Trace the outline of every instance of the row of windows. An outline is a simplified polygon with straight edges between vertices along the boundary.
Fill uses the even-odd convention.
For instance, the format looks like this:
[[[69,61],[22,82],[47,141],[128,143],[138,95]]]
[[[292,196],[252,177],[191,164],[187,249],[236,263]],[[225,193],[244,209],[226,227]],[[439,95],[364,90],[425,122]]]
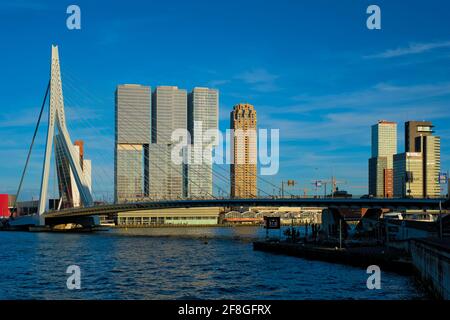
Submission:
[[[118,218],[119,224],[133,224],[140,223],[147,224],[145,223],[160,224],[164,224],[165,222],[172,221],[190,221],[211,220],[209,221],[217,220],[217,217],[211,216],[207,216],[203,217],[199,216],[195,216],[191,217],[122,217]]]

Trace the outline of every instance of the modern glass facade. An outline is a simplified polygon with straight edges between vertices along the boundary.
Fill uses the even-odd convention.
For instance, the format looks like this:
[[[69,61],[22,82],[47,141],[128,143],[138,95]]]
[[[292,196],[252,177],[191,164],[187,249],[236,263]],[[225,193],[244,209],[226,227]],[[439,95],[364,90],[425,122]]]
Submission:
[[[393,164],[393,157],[397,152],[397,123],[381,120],[377,124],[372,126],[372,158],[381,157],[387,157],[387,168],[392,170]]]
[[[117,221],[118,225],[139,226],[150,226],[173,225],[214,225],[219,223],[219,218],[220,208],[210,207],[212,208],[189,208],[167,209],[157,209],[145,211],[128,212],[118,213],[117,216]]]
[[[369,158],[369,194],[370,194],[376,197],[384,197],[384,173],[387,168],[387,157],[379,157],[375,158]]]
[[[370,194],[376,197],[392,197],[393,193],[392,187],[393,183],[392,179],[393,179],[392,171],[393,167],[393,158],[397,151],[397,124],[393,122],[382,120],[372,126],[371,134],[372,146],[371,157],[369,160],[369,194]]]
[[[440,196],[441,191],[440,190],[439,176],[441,168],[440,149],[440,137],[436,136],[431,136],[420,136],[416,138],[416,149],[422,153],[423,159],[423,172],[424,180],[423,189],[424,187],[423,193],[425,197],[435,198]]]
[[[116,116],[115,125],[116,143],[123,144],[149,144],[151,138],[150,134],[151,128],[150,118],[151,96],[151,87],[133,84],[126,84],[117,86],[115,100],[116,100],[115,111]]]
[[[149,184],[149,197],[152,199],[158,200],[183,199],[183,165],[172,163],[171,154],[172,146],[165,144],[158,144],[154,143],[150,145],[149,156],[149,173],[150,177]]]
[[[116,203],[135,201],[144,197],[143,188],[143,145],[118,144],[116,148],[115,185]]]
[[[172,143],[171,139],[172,133],[175,129],[187,129],[187,91],[174,86],[159,86],[154,90],[152,97],[152,143],[164,144],[168,145]]]
[[[423,167],[422,154],[417,152],[413,153],[402,153],[394,156],[394,197],[406,197],[421,198],[424,196],[423,191]]]
[[[214,89],[196,87],[188,96],[188,129],[190,133],[192,145],[192,153],[190,163],[187,168],[185,185],[187,189],[186,195],[191,198],[210,198],[213,193],[212,154],[212,150],[213,146],[207,141],[203,139],[205,132],[212,129],[218,130],[218,116],[219,92]],[[194,157],[194,153],[200,156]]]
[[[114,185],[116,202],[134,201],[143,197],[148,193],[148,146],[151,142],[151,87],[134,84],[126,84],[117,86],[115,101],[115,181]]]
[[[172,139],[172,133],[177,129],[182,129],[187,130],[187,92],[174,86],[161,86],[156,88],[152,96],[152,143],[149,147],[149,196],[153,199],[182,199],[184,196],[184,170],[182,164],[177,164],[172,161],[171,156],[173,146]]]

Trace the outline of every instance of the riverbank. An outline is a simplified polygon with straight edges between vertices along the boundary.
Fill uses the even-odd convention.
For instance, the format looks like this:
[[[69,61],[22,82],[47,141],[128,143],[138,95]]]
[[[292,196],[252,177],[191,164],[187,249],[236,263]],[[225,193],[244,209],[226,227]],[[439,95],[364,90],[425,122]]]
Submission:
[[[359,267],[366,268],[371,265],[377,265],[383,270],[391,271],[405,275],[411,275],[413,272],[413,267],[411,261],[403,251],[397,249],[380,246],[345,248],[339,249],[311,244],[282,242],[256,241],[253,245],[254,250],[299,257],[312,260],[316,260],[342,264]]]
[[[448,300],[450,299],[450,239],[445,240],[435,239],[416,239],[411,241],[410,246],[410,250],[413,266],[417,276],[418,276],[427,289],[437,298]]]

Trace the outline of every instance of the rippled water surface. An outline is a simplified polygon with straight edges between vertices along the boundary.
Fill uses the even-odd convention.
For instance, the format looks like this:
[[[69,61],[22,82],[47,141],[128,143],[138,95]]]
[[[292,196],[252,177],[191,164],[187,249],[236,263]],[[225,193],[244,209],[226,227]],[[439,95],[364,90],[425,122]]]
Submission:
[[[238,299],[422,299],[426,296],[415,284],[412,278],[390,273],[382,273],[382,290],[368,290],[366,286],[367,275],[364,269],[261,252],[253,251],[252,241],[265,236],[264,229],[250,227],[233,228],[174,228],[152,229],[119,229],[91,234],[71,234],[0,232],[0,265],[3,271],[0,277],[0,299]],[[67,277],[66,270],[69,265],[80,265],[82,279],[81,290],[68,290],[66,286]]]

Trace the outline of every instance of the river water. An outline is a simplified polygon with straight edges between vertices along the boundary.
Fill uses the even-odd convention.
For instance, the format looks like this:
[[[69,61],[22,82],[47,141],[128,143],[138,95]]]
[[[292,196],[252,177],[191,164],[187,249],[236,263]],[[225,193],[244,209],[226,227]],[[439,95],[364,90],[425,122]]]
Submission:
[[[258,227],[239,227],[235,228],[171,228],[149,229],[118,229],[90,234],[75,234],[0,232],[0,299],[423,299],[427,296],[415,283],[413,278],[382,271],[381,290],[368,290],[366,284],[368,275],[364,269],[261,252],[253,251],[252,240],[265,238],[265,230]],[[69,276],[66,272],[69,265],[78,265],[81,271],[81,290],[68,290],[66,283]]]

